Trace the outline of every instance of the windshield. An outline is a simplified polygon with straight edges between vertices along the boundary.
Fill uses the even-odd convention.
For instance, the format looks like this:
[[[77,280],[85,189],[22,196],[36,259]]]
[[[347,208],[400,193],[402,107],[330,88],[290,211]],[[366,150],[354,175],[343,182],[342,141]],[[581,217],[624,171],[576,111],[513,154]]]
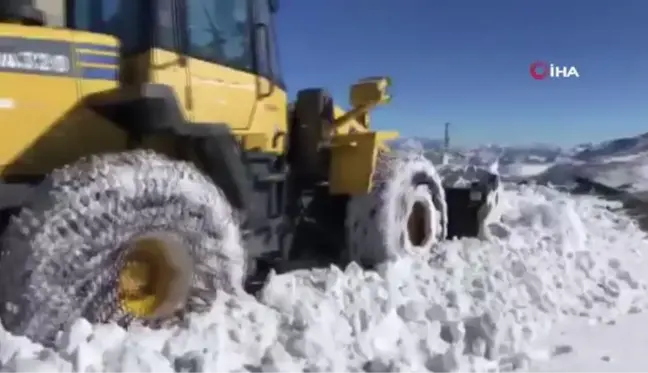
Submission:
[[[194,58],[227,66],[242,71],[255,72],[277,83],[281,82],[280,71],[275,41],[274,19],[267,0],[186,0],[184,4],[186,21],[182,22],[187,28],[187,44],[182,52]],[[151,6],[151,2],[128,0],[75,0],[73,9],[68,9],[67,23],[70,28],[111,35],[120,40],[123,54],[128,55],[142,52],[153,44],[146,32],[155,33],[155,46],[169,50],[179,50],[173,35],[172,0],[155,0],[156,15],[151,15],[146,9]]]
[[[249,0],[187,0],[185,4],[187,11],[188,54],[196,58],[225,65],[239,70],[252,71],[254,58],[251,41],[252,31],[252,22],[250,18]]]
[[[128,54],[138,52],[143,43],[143,37],[140,33],[141,28],[139,23],[145,20],[141,11],[142,2],[130,0],[76,0],[70,16],[68,19],[69,27],[81,30],[111,35],[117,37],[122,44],[123,53]]]

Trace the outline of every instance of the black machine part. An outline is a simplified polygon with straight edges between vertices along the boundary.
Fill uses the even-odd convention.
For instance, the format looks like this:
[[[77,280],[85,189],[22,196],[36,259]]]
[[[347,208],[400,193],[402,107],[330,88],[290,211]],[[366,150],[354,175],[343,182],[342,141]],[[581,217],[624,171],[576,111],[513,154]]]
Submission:
[[[469,237],[478,237],[482,217],[480,213],[481,209],[487,207],[489,195],[497,189],[497,183],[490,180],[482,182],[474,182],[468,187],[444,187],[448,211],[448,224],[447,239]]]
[[[300,181],[300,187],[311,187],[327,180],[330,157],[330,150],[326,146],[325,134],[330,130],[334,119],[334,111],[333,98],[325,90],[317,88],[301,89],[297,94],[297,98],[294,104],[290,125],[288,151],[288,159],[294,174]]]
[[[46,16],[44,12],[35,7],[33,0],[0,0],[0,22],[8,22],[19,23],[25,25],[38,26],[42,26],[46,24]]]

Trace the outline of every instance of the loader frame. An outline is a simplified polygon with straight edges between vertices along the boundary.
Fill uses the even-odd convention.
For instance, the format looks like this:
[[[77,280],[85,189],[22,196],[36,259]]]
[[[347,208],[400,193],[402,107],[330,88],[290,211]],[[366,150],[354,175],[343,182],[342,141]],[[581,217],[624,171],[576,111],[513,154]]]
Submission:
[[[221,189],[232,206],[243,213],[242,229],[249,261],[248,286],[250,290],[261,284],[270,268],[280,270],[290,260],[306,257],[316,257],[325,263],[338,262],[340,248],[344,246],[344,222],[349,194],[343,193],[332,194],[330,189],[331,159],[335,150],[321,144],[323,127],[333,128],[333,101],[325,91],[317,89],[305,90],[295,104],[302,111],[289,110],[289,134],[279,133],[274,136],[287,136],[286,149],[278,154],[255,150],[244,150],[239,137],[227,123],[191,123],[186,120],[172,87],[163,84],[148,83],[133,87],[121,87],[97,93],[86,98],[82,105],[127,132],[127,150],[142,148],[144,139],[157,136],[167,136],[173,139],[173,152],[179,160],[192,161]],[[0,203],[0,234],[12,214],[16,213],[29,198],[30,192],[45,176],[39,175],[24,179],[5,178],[0,185],[0,195],[9,188],[20,191],[21,196]],[[308,156],[301,153],[301,149],[320,149]],[[361,149],[362,154],[374,154],[373,149]],[[316,101],[325,101],[326,105],[318,105]],[[345,138],[347,134],[330,135]],[[300,118],[300,114],[307,117],[305,122]],[[362,167],[373,167],[370,162]]]
[[[129,149],[140,148],[144,138],[157,135],[171,135],[177,148],[175,152],[185,160],[192,160],[221,188],[233,207],[243,212],[246,218],[242,227],[251,264],[249,273],[250,281],[262,281],[267,271],[273,269],[281,270],[288,261],[305,258],[323,263],[338,263],[340,250],[345,244],[344,223],[348,198],[357,188],[362,194],[369,191],[378,149],[381,144],[367,128],[357,129],[350,134],[335,131],[355,118],[347,115],[336,121],[334,100],[323,89],[307,89],[300,92],[288,115],[288,133],[276,133],[275,138],[287,136],[286,147],[280,154],[243,149],[231,127],[224,123],[191,123],[186,121],[172,87],[149,83],[138,86],[125,94],[124,87],[98,93],[87,99],[86,106],[128,133]],[[370,135],[369,142],[355,154],[347,155],[348,147],[328,145],[332,142],[353,139],[357,136]],[[360,158],[360,163],[351,168],[357,171],[367,170],[368,174],[361,178],[330,182],[334,178],[349,172],[349,164],[333,166],[337,155],[338,163]],[[355,113],[367,122],[367,111],[385,99],[381,93]],[[350,144],[351,151],[357,150],[355,144]],[[326,142],[327,133],[330,142]]]
[[[160,71],[165,68],[159,62],[161,55],[174,57],[174,63],[181,70],[192,64],[194,56],[189,53],[186,25],[175,16],[173,26],[173,41],[168,46],[158,39],[158,20],[152,16],[140,21],[144,40],[135,50],[121,48],[118,78],[82,84],[92,84],[93,93],[79,97],[81,101],[68,112],[61,108],[62,121],[78,111],[92,111],[97,119],[115,126],[125,137],[125,146],[120,143],[109,151],[123,151],[150,147],[149,140],[163,138],[171,148],[152,148],[176,159],[193,162],[221,189],[231,204],[245,216],[242,226],[249,257],[265,261],[280,262],[296,254],[291,243],[302,225],[307,225],[311,241],[330,241],[332,233],[314,227],[302,216],[314,214],[327,225],[336,225],[335,232],[342,233],[346,201],[349,195],[367,193],[370,189],[376,157],[384,139],[397,136],[397,133],[380,133],[370,131],[368,113],[375,106],[388,101],[386,90],[390,82],[384,78],[365,79],[352,87],[350,94],[352,109],[346,112],[335,106],[331,97],[323,89],[306,89],[298,93],[298,98],[285,117],[280,116],[287,111],[279,103],[285,104],[285,88],[277,70],[267,76],[262,74],[258,59],[270,57],[275,51],[268,47],[265,56],[254,56],[254,64],[249,71],[221,66],[218,61],[199,61],[197,71],[213,77],[222,73],[225,82],[254,78],[258,86],[253,94],[261,110],[274,106],[271,120],[241,123],[211,122],[220,116],[210,112],[210,107],[188,104],[181,80],[157,77],[150,70]],[[0,202],[0,213],[5,220],[29,200],[29,191],[42,180],[50,169],[49,165],[33,171],[9,163],[1,170],[0,191],[19,188],[22,196]],[[114,50],[118,49],[116,35],[92,34],[93,30],[75,22],[75,1],[69,0],[66,4],[67,25],[73,32]],[[250,20],[256,20],[253,29],[261,34],[252,37],[251,43],[255,46],[261,37],[272,46],[272,24],[259,24],[253,14],[253,6],[249,3]],[[33,25],[17,10],[33,8],[33,1],[21,0],[22,5],[11,9],[7,16],[23,25]],[[180,0],[169,0],[164,2],[180,14],[186,12]],[[139,6],[151,12],[157,2],[151,0]],[[277,0],[267,0],[271,11],[276,11],[279,5]],[[77,156],[83,156],[98,144],[93,144]],[[75,36],[68,36],[66,43],[74,44]],[[63,141],[47,137],[43,143]],[[195,121],[199,118],[209,118],[205,123]],[[313,240],[312,233],[321,231],[317,238]],[[188,108],[193,106],[193,115],[189,115]],[[31,26],[43,26],[44,21]],[[12,32],[22,34],[16,27]],[[277,128],[269,128],[272,121]],[[51,123],[37,123],[44,127]]]
[[[361,80],[350,88],[350,111],[345,111],[335,105],[331,96],[321,88],[303,89],[287,110],[277,107],[279,101],[286,106],[283,81],[268,79],[268,92],[253,92],[261,108],[274,106],[272,120],[241,123],[211,122],[219,117],[203,104],[190,121],[187,109],[190,105],[179,98],[182,90],[190,87],[177,85],[178,79],[156,79],[151,77],[152,61],[161,54],[170,53],[149,34],[144,48],[127,55],[122,49],[118,79],[103,80],[99,89],[82,97],[72,110],[90,111],[112,129],[116,127],[125,135],[125,146],[115,148],[110,151],[126,151],[149,147],[147,141],[156,138],[166,139],[171,148],[162,151],[173,158],[192,162],[220,188],[231,205],[243,214],[242,229],[249,262],[248,277],[252,283],[259,284],[269,269],[281,269],[283,264],[300,259],[327,264],[340,262],[340,249],[345,246],[346,205],[350,197],[369,193],[372,189],[376,163],[380,152],[389,151],[384,142],[398,136],[397,132],[371,131],[369,112],[377,106],[391,101],[387,91],[392,81],[384,77],[370,77]],[[0,235],[10,216],[19,210],[29,198],[30,192],[45,176],[50,167],[25,176],[24,170],[5,168],[0,180]],[[268,76],[261,76],[256,66],[250,71],[225,70],[216,62],[203,63],[200,72],[229,74],[226,80],[253,76],[259,85]],[[483,201],[467,202],[463,191],[454,191],[456,209],[461,215],[457,221],[468,219],[465,212],[477,209]],[[187,36],[178,31],[172,47],[177,58],[177,65],[184,68],[191,57],[184,54]],[[101,40],[98,45],[117,51],[116,40],[106,35],[85,33],[85,38]],[[199,117],[211,119],[205,123],[194,121],[199,111]],[[69,0],[67,12],[72,13],[74,2]],[[269,38],[269,25],[264,25],[264,35]],[[10,193],[12,198],[2,201],[4,193]],[[62,120],[70,113],[61,108]],[[276,11],[277,1],[267,0]],[[169,0],[175,7],[179,7],[179,0]],[[60,139],[50,138],[46,141],[62,143]],[[277,92],[273,102],[268,98]],[[454,233],[461,235],[459,226]],[[269,128],[273,120],[276,128]]]

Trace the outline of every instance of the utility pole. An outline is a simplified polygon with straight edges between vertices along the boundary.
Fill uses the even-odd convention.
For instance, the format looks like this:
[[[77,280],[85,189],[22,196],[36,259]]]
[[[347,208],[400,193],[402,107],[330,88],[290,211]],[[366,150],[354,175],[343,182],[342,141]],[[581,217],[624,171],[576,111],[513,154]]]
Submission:
[[[450,124],[451,123],[447,122],[445,124],[445,128],[444,147],[446,152],[449,151],[450,143],[450,134],[449,132],[450,128]]]
[[[441,156],[441,164],[446,166],[449,162],[449,156],[450,138],[449,131],[450,123],[446,121],[445,125],[444,146]]]

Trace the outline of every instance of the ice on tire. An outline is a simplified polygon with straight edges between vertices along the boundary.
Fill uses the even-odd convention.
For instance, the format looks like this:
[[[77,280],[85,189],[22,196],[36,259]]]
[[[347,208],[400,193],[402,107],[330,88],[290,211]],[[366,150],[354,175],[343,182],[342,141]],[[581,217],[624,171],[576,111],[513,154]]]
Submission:
[[[152,231],[172,232],[178,235],[185,245],[192,260],[192,276],[185,311],[197,311],[207,309],[219,291],[241,292],[245,268],[245,258],[238,225],[231,208],[221,190],[189,163],[173,161],[148,150],[90,157],[52,172],[37,189],[34,199],[11,221],[3,236],[0,263],[0,317],[5,328],[14,334],[25,335],[41,343],[50,343],[58,330],[82,316],[93,322],[115,321],[123,325],[133,320],[117,303],[117,272],[124,259],[123,245],[129,238]]]

